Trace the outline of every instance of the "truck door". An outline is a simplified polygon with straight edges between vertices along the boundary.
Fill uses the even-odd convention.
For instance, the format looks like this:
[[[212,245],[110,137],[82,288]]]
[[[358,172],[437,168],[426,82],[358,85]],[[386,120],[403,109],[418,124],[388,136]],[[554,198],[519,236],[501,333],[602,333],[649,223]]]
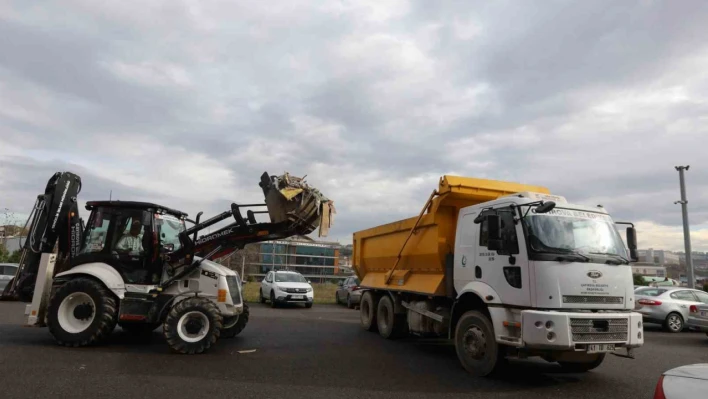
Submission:
[[[475,267],[478,271],[477,275],[482,275],[476,279],[485,282],[495,290],[504,304],[524,306],[530,306],[530,286],[528,263],[524,243],[521,226],[514,223],[513,219],[514,215],[509,208],[502,208],[498,213],[501,220],[501,233],[503,241],[508,242],[508,251],[497,251],[488,249],[487,230],[487,224],[486,219],[477,225],[478,233],[478,243]]]
[[[456,240],[456,247],[454,263],[454,269],[455,289],[460,293],[465,284],[475,280],[475,260],[477,249],[477,232],[479,225],[475,224],[474,220],[479,212],[473,211],[473,212],[462,215],[457,227]]]

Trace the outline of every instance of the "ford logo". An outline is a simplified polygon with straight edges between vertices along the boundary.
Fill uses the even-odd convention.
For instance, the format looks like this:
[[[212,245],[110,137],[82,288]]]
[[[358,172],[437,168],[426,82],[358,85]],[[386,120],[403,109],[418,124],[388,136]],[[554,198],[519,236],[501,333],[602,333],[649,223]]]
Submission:
[[[587,276],[593,279],[596,279],[602,277],[602,273],[599,271],[591,271],[587,273]]]

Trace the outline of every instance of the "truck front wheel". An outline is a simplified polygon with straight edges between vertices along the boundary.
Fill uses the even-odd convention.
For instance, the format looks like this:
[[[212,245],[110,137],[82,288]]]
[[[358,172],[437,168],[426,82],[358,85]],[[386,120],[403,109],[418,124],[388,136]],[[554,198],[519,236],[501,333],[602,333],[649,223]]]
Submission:
[[[88,278],[76,278],[65,283],[55,291],[49,302],[47,322],[49,331],[60,345],[78,347],[100,343],[108,337],[114,329],[117,323],[117,301],[113,293],[98,281]]]
[[[457,324],[455,330],[455,347],[458,358],[462,365],[471,375],[480,377],[492,374],[503,362],[503,357],[496,342],[493,327],[488,317],[478,311],[468,311],[462,315]]]
[[[605,353],[601,354],[593,355],[588,355],[588,360],[581,362],[558,362],[565,371],[576,373],[586,372],[595,368],[599,366],[603,362],[605,358]]]
[[[377,330],[377,320],[376,315],[378,306],[378,302],[379,296],[370,291],[367,291],[362,295],[360,307],[360,317],[362,328],[367,331],[371,331],[373,332]]]

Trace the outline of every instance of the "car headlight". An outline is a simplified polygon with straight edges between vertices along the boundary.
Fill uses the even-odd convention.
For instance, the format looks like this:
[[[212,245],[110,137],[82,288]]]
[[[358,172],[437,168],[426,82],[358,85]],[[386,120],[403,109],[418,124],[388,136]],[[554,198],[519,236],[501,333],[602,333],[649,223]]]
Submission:
[[[310,287],[308,287],[307,289],[306,287],[306,292],[311,292],[314,290]]]

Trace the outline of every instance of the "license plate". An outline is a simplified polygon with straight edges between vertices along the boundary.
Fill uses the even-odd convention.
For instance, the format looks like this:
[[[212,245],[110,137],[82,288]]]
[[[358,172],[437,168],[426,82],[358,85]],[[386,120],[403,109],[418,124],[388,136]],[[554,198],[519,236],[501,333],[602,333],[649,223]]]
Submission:
[[[292,299],[302,299],[305,297],[302,295],[294,295],[293,294]]]
[[[612,352],[616,349],[614,344],[592,344],[587,346],[587,353],[599,353]]]

